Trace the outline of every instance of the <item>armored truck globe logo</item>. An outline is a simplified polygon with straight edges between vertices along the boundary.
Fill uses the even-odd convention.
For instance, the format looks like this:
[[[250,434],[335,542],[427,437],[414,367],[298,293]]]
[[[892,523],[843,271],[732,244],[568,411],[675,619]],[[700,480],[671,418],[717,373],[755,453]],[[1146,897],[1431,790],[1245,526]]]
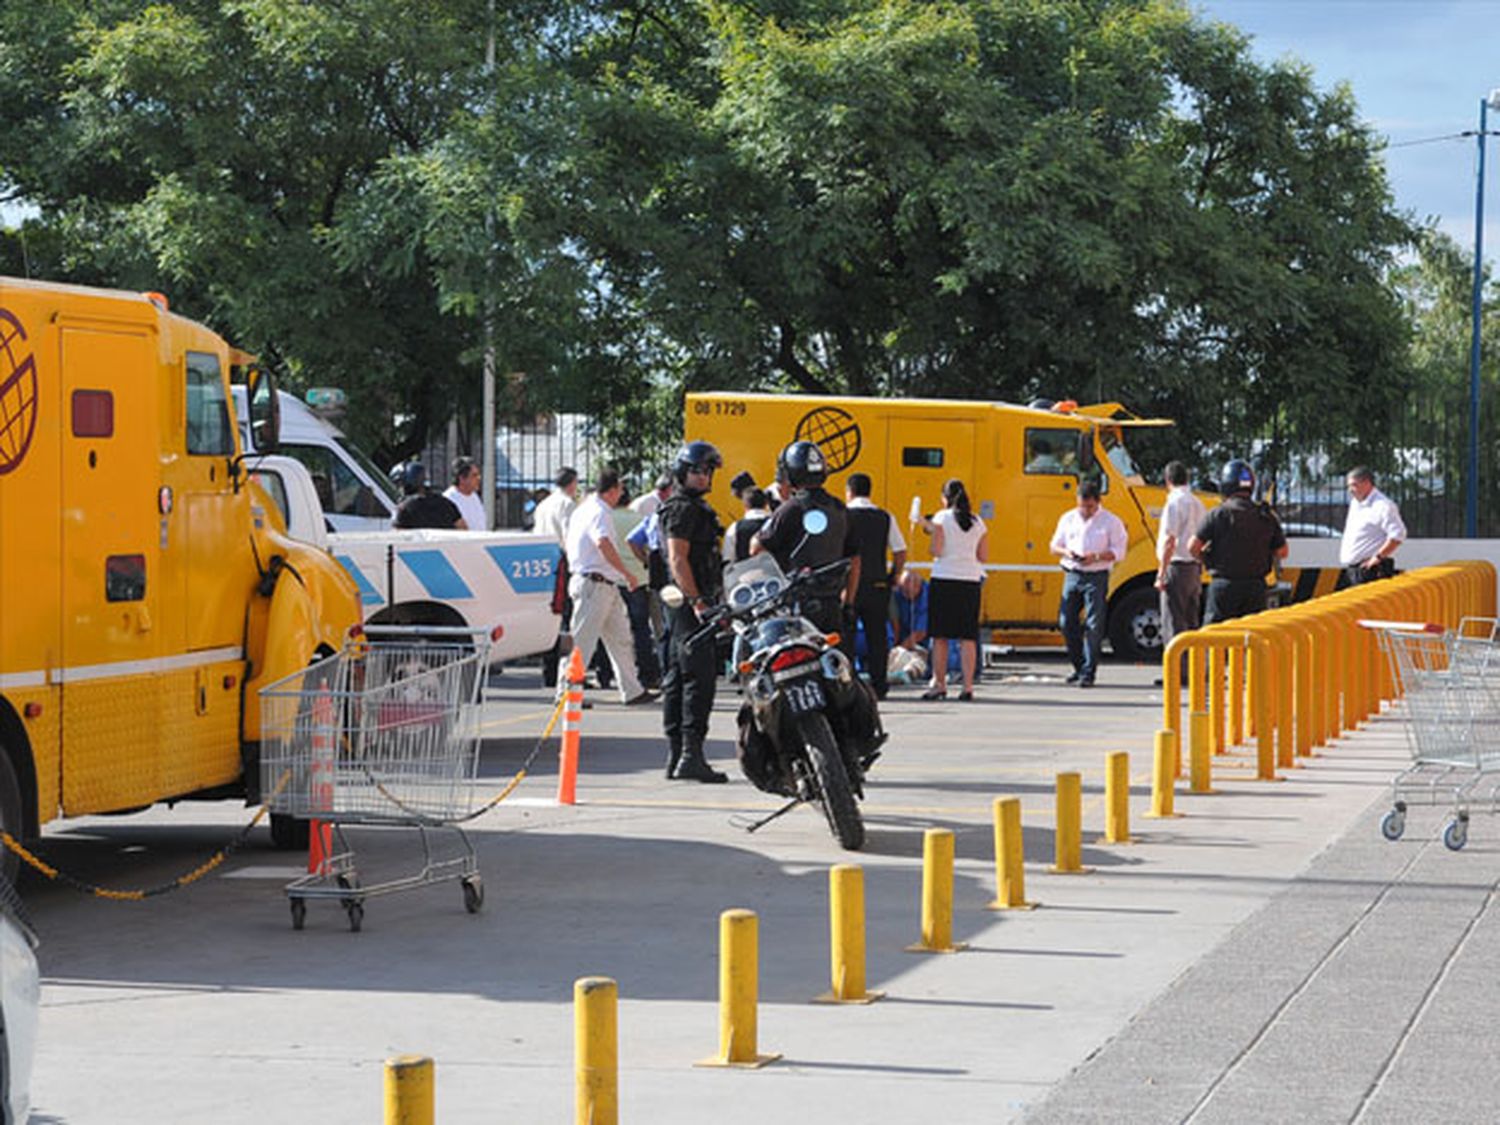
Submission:
[[[0,476],[9,473],[20,465],[31,443],[35,428],[38,395],[35,362],[27,343],[27,335],[19,320],[7,310],[0,308]]]
[[[808,440],[818,446],[827,461],[827,472],[832,473],[842,472],[855,462],[861,450],[861,430],[850,413],[835,407],[822,407],[806,413],[796,426],[794,440]]]

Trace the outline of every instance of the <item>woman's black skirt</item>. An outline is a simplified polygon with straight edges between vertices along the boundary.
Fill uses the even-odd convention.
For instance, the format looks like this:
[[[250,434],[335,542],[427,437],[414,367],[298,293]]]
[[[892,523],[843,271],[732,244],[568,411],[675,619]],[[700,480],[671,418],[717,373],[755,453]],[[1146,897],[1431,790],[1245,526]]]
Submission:
[[[978,641],[982,582],[935,578],[930,581],[929,600],[929,637]]]

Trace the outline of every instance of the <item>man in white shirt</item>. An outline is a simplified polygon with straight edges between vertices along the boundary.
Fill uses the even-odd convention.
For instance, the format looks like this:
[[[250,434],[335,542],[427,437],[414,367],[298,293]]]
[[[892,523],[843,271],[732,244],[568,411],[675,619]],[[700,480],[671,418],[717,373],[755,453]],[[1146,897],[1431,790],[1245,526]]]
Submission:
[[[562,467],[554,477],[554,490],[537,505],[534,514],[534,531],[552,536],[562,547],[569,520],[577,504],[578,472],[570,467]]]
[[[568,520],[577,504],[578,472],[571,467],[563,467],[554,476],[554,490],[536,506],[533,516],[533,531],[556,539],[560,552],[557,587],[554,594],[553,609],[560,613],[565,628],[571,616],[571,607],[568,600],[567,565],[566,553],[562,551]],[[554,659],[543,660],[543,680],[545,686],[551,687],[560,682],[553,674],[564,651],[564,638],[560,636],[553,652]]]
[[[482,478],[482,470],[471,458],[460,456],[454,460],[452,467],[452,484],[442,494],[457,507],[468,530],[486,530],[488,525],[485,519],[484,504],[478,493]]]
[[[630,706],[650,702],[656,695],[644,689],[636,673],[632,636],[622,589],[633,590],[638,582],[624,562],[615,539],[615,529],[611,513],[621,496],[622,486],[617,472],[607,469],[600,473],[594,493],[576,507],[568,522],[564,541],[569,569],[569,594],[573,605],[570,629],[574,645],[589,658],[601,640],[611,663],[622,701]],[[565,664],[560,667],[558,681],[562,686],[566,673]]]
[[[1050,544],[1052,554],[1059,556],[1065,575],[1059,620],[1074,671],[1065,682],[1087,688],[1094,686],[1102,643],[1109,573],[1114,563],[1123,558],[1129,541],[1124,523],[1101,506],[1099,485],[1092,481],[1080,481],[1077,490],[1077,506],[1061,516]],[[1080,627],[1080,611],[1084,619]]]
[[[1204,506],[1190,488],[1188,470],[1181,461],[1171,461],[1165,467],[1164,476],[1170,490],[1160,518],[1156,548],[1158,571],[1155,586],[1160,593],[1163,646],[1179,633],[1195,629],[1199,626],[1202,588],[1202,567],[1187,546],[1206,513]]]
[[[1348,472],[1346,482],[1351,501],[1341,542],[1340,562],[1351,586],[1394,575],[1393,555],[1408,535],[1396,504],[1377,488],[1371,469],[1359,465]]]
[[[643,520],[653,514],[670,494],[674,481],[670,473],[663,473],[656,479],[654,491],[645,492],[629,504],[629,509]]]

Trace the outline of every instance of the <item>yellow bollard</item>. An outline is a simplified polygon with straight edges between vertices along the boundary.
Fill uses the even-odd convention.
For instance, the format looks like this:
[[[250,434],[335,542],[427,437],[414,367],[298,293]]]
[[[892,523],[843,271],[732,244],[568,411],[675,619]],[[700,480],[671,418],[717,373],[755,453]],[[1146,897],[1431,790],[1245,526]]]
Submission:
[[[863,869],[856,865],[840,864],[831,868],[829,873],[830,917],[831,991],[817,997],[815,1001],[825,1003],[868,1004],[883,997],[884,992],[866,990],[866,953]]]
[[[1026,901],[1024,883],[1024,841],[1022,833],[1020,798],[1016,797],[995,798],[993,806],[997,898],[989,905],[989,909],[1033,909],[1037,904]]]
[[[583,977],[574,982],[575,1020],[575,1125],[618,1125],[617,983],[607,977]]]
[[[1081,821],[1082,817],[1081,774],[1072,771],[1058,773],[1056,779],[1056,798],[1055,863],[1050,870],[1057,874],[1084,873],[1090,870],[1081,864]]]
[[[758,920],[755,912],[745,909],[729,909],[720,915],[720,1047],[718,1056],[700,1061],[695,1065],[707,1067],[759,1068],[780,1058],[779,1054],[757,1054],[758,950]]]
[[[1229,673],[1228,706],[1229,727],[1228,738],[1229,743],[1237,746],[1243,743],[1245,735],[1245,686],[1246,652],[1244,648],[1229,649]]]
[[[967,948],[967,943],[955,943],[952,939],[953,868],[954,864],[954,833],[947,829],[928,829],[924,834],[921,933],[921,941],[906,947],[907,952],[953,953]]]
[[[1180,758],[1178,752],[1178,740],[1175,732],[1168,730],[1159,730],[1155,736],[1151,809],[1144,816],[1155,819],[1170,818],[1177,816],[1174,810],[1174,797],[1175,779],[1180,769]]]
[[[1227,650],[1215,646],[1209,654],[1208,689],[1208,709],[1213,753],[1220,754],[1225,752],[1225,728],[1226,660]]]
[[[1205,794],[1213,792],[1211,785],[1211,758],[1213,750],[1211,732],[1210,713],[1195,711],[1189,717],[1190,749],[1190,792],[1197,794]]]
[[[1108,753],[1106,761],[1106,826],[1104,840],[1109,843],[1122,844],[1131,842],[1129,827],[1129,754],[1123,751]]]
[[[434,1067],[432,1058],[416,1055],[403,1055],[387,1059],[384,1068],[384,1125],[433,1125],[435,1112]]]

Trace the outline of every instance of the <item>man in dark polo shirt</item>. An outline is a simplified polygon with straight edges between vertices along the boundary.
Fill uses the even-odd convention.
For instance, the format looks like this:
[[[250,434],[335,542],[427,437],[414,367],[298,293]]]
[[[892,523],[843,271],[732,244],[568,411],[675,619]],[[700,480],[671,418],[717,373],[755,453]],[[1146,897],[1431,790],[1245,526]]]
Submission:
[[[851,473],[846,482],[846,507],[850,530],[859,559],[859,578],[852,605],[853,617],[863,625],[866,641],[866,666],[877,699],[886,699],[889,650],[887,631],[891,609],[891,593],[893,584],[904,568],[907,551],[905,541],[894,517],[871,501],[872,481],[867,473]],[[849,628],[844,638],[843,650],[853,661],[855,649],[855,629]],[[892,562],[887,565],[887,552]]]
[[[398,466],[392,470],[392,479],[402,487],[404,498],[394,515],[393,526],[399,529],[463,529],[467,527],[457,506],[443,495],[431,492],[425,466],[413,460]]]

